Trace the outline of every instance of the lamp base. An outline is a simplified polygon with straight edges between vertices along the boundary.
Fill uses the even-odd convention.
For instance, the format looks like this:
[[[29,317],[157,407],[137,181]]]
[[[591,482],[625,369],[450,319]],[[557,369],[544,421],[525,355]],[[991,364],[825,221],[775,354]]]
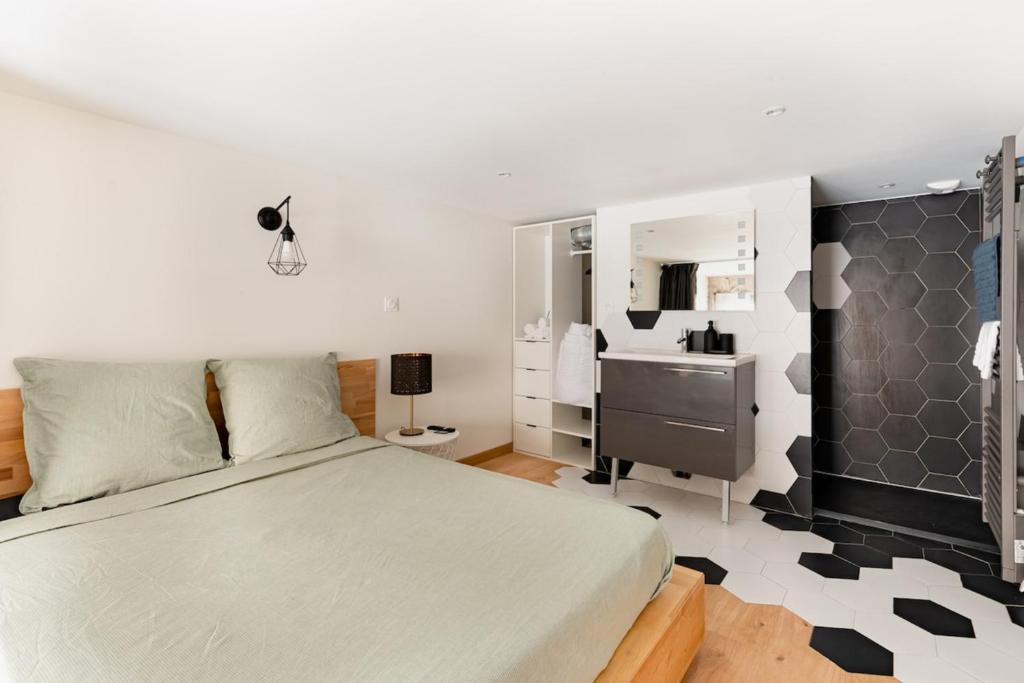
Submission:
[[[401,436],[416,436],[424,434],[424,428],[409,427],[401,428],[399,432]]]

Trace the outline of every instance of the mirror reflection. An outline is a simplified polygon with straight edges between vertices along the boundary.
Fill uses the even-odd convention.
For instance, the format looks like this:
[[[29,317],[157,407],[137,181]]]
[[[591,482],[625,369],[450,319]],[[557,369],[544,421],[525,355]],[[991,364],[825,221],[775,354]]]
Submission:
[[[673,218],[631,224],[631,256],[630,309],[636,311],[676,310],[745,311],[754,310],[754,211],[745,211]]]

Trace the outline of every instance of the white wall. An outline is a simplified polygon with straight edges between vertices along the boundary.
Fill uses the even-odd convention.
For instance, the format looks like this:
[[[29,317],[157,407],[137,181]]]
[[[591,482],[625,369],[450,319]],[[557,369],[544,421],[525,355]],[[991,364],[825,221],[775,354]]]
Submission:
[[[502,221],[286,165],[270,159],[23,98],[0,95],[0,388],[21,384],[10,360],[21,355],[110,360],[154,360],[338,352],[344,358],[378,358],[378,429],[381,435],[403,421],[409,401],[389,394],[389,353],[419,350],[434,353],[434,393],[417,398],[418,421],[454,424],[461,429],[460,456],[510,442],[510,227]],[[255,212],[264,205],[274,205],[293,194],[292,222],[310,264],[299,278],[276,277],[265,264],[275,237],[258,226]],[[401,312],[384,314],[382,302],[384,295],[400,296]]]
[[[807,285],[787,289],[800,271],[809,271],[799,278],[808,284],[811,261],[810,208],[810,178],[805,176],[780,181],[598,209],[595,250],[597,261],[596,314],[598,326],[610,347],[678,348],[675,342],[683,327],[704,329],[709,319],[715,320],[718,331],[735,333],[738,351],[756,353],[756,402],[760,410],[756,419],[756,465],[733,486],[732,497],[747,503],[763,490],[788,496],[799,513],[810,508],[810,479],[798,476],[788,453],[804,437],[806,471],[810,471],[811,401],[809,386],[799,388],[790,377],[798,365],[810,370],[810,293]],[[633,223],[686,216],[751,210],[755,211],[755,243],[759,253],[755,265],[755,311],[666,311],[660,315],[653,329],[634,329],[625,313],[629,305],[630,227]],[[647,478],[719,496],[719,483],[695,475],[691,480],[677,479],[661,468],[634,467],[630,477]]]

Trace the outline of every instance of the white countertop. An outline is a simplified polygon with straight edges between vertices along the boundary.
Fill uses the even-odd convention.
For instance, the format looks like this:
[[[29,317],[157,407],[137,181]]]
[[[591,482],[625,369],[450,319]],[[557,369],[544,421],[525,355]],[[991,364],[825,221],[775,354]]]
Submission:
[[[599,359],[608,359],[676,363],[723,367],[734,367],[754,362],[755,354],[742,354],[726,355],[695,353],[686,353],[674,350],[645,348],[611,348],[598,354]]]

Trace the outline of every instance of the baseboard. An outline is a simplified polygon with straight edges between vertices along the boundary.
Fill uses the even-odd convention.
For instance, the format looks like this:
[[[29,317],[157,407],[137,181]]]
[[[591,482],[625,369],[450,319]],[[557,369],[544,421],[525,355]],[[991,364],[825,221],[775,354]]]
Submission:
[[[458,460],[458,462],[468,465],[477,465],[505,454],[512,452],[513,444],[510,442],[478,453],[467,456]]]
[[[988,546],[995,545],[989,526],[982,519],[981,500],[816,472],[813,475],[813,503],[816,511],[828,511],[868,520],[872,520],[899,527]]]

